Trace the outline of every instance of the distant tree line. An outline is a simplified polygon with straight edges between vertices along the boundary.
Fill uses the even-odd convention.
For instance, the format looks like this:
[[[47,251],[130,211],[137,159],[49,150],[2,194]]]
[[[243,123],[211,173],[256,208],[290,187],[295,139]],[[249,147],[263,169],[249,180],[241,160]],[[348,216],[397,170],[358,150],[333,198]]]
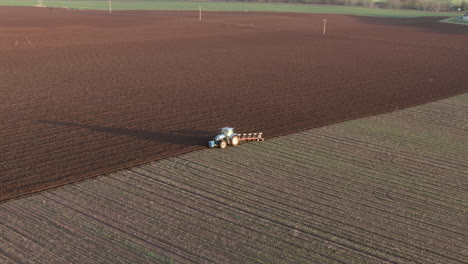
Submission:
[[[338,5],[372,7],[395,9],[408,9],[430,11],[438,12],[453,11],[468,11],[468,0],[464,0],[459,4],[454,4],[449,0],[383,0],[379,1],[371,0],[222,0],[225,1],[250,2],[263,2],[286,3],[314,4]]]
[[[462,0],[461,4],[454,4],[449,0],[386,0],[383,4],[383,8],[406,9],[414,9],[419,10],[440,12],[451,11],[468,11],[468,4],[466,0]]]

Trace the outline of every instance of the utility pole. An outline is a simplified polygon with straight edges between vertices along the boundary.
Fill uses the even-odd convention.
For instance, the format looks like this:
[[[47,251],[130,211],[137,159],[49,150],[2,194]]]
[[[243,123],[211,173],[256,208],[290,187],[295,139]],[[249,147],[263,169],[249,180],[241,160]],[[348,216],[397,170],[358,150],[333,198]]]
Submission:
[[[109,5],[109,12],[111,15],[112,11],[112,1],[110,0],[108,1]]]
[[[327,19],[323,19],[323,35],[327,34],[326,33],[326,25]]]

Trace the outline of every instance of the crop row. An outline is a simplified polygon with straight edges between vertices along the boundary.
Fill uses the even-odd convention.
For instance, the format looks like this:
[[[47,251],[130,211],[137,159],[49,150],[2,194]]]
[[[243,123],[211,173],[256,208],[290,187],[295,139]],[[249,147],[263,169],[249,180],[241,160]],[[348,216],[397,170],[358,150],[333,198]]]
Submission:
[[[463,263],[467,261],[466,249],[467,231],[464,221],[466,212],[464,175],[466,148],[440,148],[435,152],[430,152],[441,141],[450,142],[459,137],[459,121],[467,112],[462,96],[389,114],[352,121],[254,143],[246,143],[235,148],[203,150],[155,162],[39,194],[1,204],[2,258],[13,262],[41,262],[41,257],[62,263],[90,262],[203,263],[382,263],[387,262],[408,263]],[[439,117],[426,114],[435,111],[451,117],[438,122]]]

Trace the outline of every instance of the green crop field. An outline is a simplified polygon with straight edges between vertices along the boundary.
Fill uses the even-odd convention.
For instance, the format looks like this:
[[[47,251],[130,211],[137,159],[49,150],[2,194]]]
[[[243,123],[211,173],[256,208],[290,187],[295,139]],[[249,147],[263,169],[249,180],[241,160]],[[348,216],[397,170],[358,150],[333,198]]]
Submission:
[[[456,13],[432,12],[427,12],[412,10],[400,10],[342,6],[318,5],[280,4],[256,3],[224,2],[164,1],[112,1],[112,10],[197,10],[201,7],[205,11],[241,11],[278,12],[326,13],[345,14],[369,16],[406,17],[437,16],[441,16],[446,17],[460,15]],[[78,9],[104,10],[108,9],[108,1],[65,1],[43,0],[44,4],[48,7],[54,7]],[[33,6],[38,2],[35,0],[0,0],[0,6]]]

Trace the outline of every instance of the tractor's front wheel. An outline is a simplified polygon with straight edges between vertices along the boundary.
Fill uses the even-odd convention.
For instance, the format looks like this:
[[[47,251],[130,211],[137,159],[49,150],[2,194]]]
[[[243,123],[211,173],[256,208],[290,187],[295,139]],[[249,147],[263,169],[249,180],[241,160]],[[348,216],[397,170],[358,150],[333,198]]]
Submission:
[[[227,147],[227,142],[224,140],[222,140],[219,144],[220,148],[223,149]]]
[[[239,143],[239,137],[237,136],[233,136],[235,137],[232,137],[231,141],[231,145],[233,146],[237,146]]]

